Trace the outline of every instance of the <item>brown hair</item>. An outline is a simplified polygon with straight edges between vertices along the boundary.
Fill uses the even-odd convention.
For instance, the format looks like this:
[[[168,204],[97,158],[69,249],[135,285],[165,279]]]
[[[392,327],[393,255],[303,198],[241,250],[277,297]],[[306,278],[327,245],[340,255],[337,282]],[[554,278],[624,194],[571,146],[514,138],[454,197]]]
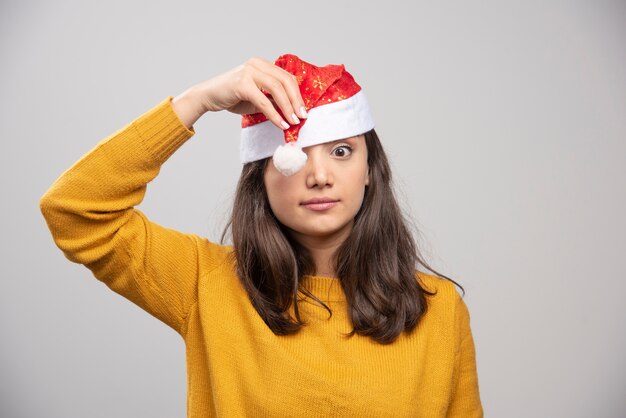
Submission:
[[[416,278],[418,264],[458,285],[455,281],[433,270],[422,258],[393,192],[391,173],[387,158],[376,132],[372,129],[364,134],[368,152],[370,180],[365,189],[363,203],[355,218],[351,233],[334,254],[335,269],[346,297],[353,328],[347,337],[356,333],[370,337],[382,344],[392,343],[403,331],[412,331],[427,310],[426,297],[436,295],[424,289]],[[325,307],[332,317],[332,312],[327,305],[300,285],[303,275],[315,275],[315,266],[309,251],[290,236],[271,210],[264,184],[264,171],[270,157],[244,164],[235,194],[231,216],[221,236],[222,245],[227,231],[231,227],[237,273],[255,309],[276,335],[295,334],[305,323],[300,317],[297,300],[299,290]],[[295,323],[288,311],[292,304],[296,318]]]

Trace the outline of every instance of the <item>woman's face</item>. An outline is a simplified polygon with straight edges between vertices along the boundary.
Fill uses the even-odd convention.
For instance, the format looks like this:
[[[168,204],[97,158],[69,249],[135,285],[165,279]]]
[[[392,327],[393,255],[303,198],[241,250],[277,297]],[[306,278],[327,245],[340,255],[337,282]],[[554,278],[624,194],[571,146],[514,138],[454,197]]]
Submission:
[[[328,239],[341,242],[348,236],[352,228],[355,216],[363,202],[365,186],[369,184],[369,170],[367,162],[367,149],[364,135],[352,137],[303,148],[308,157],[305,166],[298,172],[291,176],[284,176],[274,167],[272,159],[268,161],[264,175],[264,182],[272,211],[279,221],[289,229],[294,237],[300,242],[305,242],[309,239]],[[322,197],[331,198],[337,202],[331,207],[320,211],[304,204],[309,199]]]

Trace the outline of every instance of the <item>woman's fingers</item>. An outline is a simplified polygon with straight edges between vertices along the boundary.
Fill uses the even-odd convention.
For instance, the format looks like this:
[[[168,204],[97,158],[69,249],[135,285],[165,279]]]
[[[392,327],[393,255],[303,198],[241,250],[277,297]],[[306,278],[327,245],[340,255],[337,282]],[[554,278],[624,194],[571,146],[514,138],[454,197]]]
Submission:
[[[290,125],[300,123],[296,113],[303,117],[300,109],[304,106],[304,102],[301,96],[296,77],[290,73],[270,62],[259,58],[251,58],[248,63],[257,71],[253,71],[253,78],[258,87],[270,93],[274,101],[280,109]]]
[[[306,115],[302,113],[300,109],[304,107],[304,102],[302,98],[296,76],[292,74],[280,67],[266,60],[253,58],[251,61],[251,65],[258,66],[261,71],[268,74],[281,83],[291,106],[291,113],[294,113],[305,119]],[[282,111],[283,107],[283,103],[280,102],[280,97],[277,101]],[[261,86],[265,88],[265,84]],[[288,104],[284,104],[285,108]]]
[[[252,82],[249,88],[249,94],[250,96],[249,101],[253,103],[262,113],[278,127],[283,130],[288,129],[290,125],[286,122],[276,109],[270,99],[264,95],[258,87]]]
[[[262,71],[257,71],[254,76],[256,85],[262,86],[262,88],[270,93],[274,101],[283,114],[289,124],[296,124],[300,122],[292,118],[294,111],[293,107],[286,92],[284,87],[281,82],[272,76],[267,74]],[[260,89],[258,89],[259,93]]]

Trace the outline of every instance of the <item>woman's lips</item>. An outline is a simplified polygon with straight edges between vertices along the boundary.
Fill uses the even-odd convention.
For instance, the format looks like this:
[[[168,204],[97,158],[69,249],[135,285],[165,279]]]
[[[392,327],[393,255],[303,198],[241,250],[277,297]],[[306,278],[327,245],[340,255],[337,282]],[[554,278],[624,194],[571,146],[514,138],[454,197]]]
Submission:
[[[332,208],[339,202],[335,201],[334,202],[314,203],[313,203],[302,205],[303,206],[309,209],[316,211],[323,211]]]

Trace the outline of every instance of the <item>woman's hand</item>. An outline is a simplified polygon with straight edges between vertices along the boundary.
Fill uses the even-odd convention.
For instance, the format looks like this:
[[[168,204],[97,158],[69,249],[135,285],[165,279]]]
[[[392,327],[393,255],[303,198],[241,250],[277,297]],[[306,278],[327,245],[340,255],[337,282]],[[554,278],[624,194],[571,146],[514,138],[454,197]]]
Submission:
[[[177,96],[172,102],[175,111],[189,129],[204,113],[225,110],[238,114],[262,113],[279,128],[284,130],[290,126],[285,123],[295,124],[300,123],[296,115],[305,118],[306,113],[295,75],[262,58],[254,57],[242,64],[228,71],[196,85]],[[276,109],[276,105],[289,120],[284,121]],[[270,93],[269,97],[264,94],[261,89]]]

